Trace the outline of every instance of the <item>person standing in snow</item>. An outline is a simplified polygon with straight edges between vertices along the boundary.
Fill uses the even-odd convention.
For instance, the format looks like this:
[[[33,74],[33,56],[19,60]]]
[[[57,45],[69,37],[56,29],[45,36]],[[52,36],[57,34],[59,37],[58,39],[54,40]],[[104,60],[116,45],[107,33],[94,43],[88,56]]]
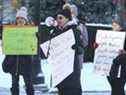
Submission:
[[[125,39],[124,49],[119,51],[119,55],[113,60],[113,63],[110,70],[109,76],[107,76],[108,81],[111,86],[112,90],[111,95],[125,95],[125,91],[124,88],[126,81],[126,41]],[[113,20],[112,27],[114,31],[120,31],[120,32],[124,31],[124,30],[120,21],[116,20]]]
[[[6,55],[5,59],[2,66],[3,66],[3,71],[6,73],[10,73],[12,78],[12,86],[10,90],[11,91],[11,95],[19,95],[19,76],[22,75],[24,79],[26,90],[27,95],[34,95],[34,89],[32,81],[33,81],[32,78],[32,57],[29,55]],[[16,25],[21,26],[23,26],[27,24],[28,23],[27,14],[28,16],[27,12],[27,8],[25,7],[21,7],[20,10],[19,9],[16,15]]]

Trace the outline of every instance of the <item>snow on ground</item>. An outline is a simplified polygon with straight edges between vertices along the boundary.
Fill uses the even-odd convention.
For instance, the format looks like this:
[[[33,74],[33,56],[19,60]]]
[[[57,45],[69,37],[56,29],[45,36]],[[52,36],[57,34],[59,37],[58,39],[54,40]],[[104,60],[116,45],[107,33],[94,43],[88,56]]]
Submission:
[[[3,88],[10,88],[11,86],[11,78],[10,74],[4,73],[2,70],[2,63],[5,57],[4,55],[0,55],[0,87]],[[23,86],[24,84],[22,77],[20,78],[21,82],[20,80],[20,85]]]
[[[106,76],[102,76],[95,73],[94,72],[94,65],[91,63],[87,63],[89,64],[84,64],[83,66],[81,78],[82,87],[84,91],[108,91],[109,89],[109,92],[111,88],[110,87],[107,81]]]
[[[5,57],[4,55],[0,55],[0,87],[10,87],[10,79],[11,79],[9,75],[10,74],[5,74],[2,70],[2,63]]]
[[[101,76],[97,74],[96,74],[92,71],[94,71],[94,65],[91,63],[87,63],[89,64],[84,64],[83,66],[81,79],[82,87],[84,91],[107,91],[111,89],[109,85],[105,76]],[[10,88],[11,86],[11,77],[10,75],[3,72],[2,69],[2,63],[5,57],[4,55],[0,55],[0,87],[5,88]],[[45,66],[43,68],[45,69],[44,72],[46,75],[46,79],[45,77],[46,81],[46,85],[47,83],[49,88],[50,88],[50,69],[49,71],[50,67],[46,62],[46,60],[44,64],[46,64],[41,66]],[[24,84],[22,77],[21,76],[20,83],[21,88]]]

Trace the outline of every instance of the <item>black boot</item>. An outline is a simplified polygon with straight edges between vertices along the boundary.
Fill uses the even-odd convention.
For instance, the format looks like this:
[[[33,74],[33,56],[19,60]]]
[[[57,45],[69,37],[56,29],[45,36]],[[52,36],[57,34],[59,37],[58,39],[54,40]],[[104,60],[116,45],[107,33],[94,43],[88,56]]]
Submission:
[[[12,88],[10,89],[11,91],[11,95],[19,95],[19,88]]]
[[[114,78],[108,77],[108,80],[111,86],[112,91],[111,94],[112,95],[125,95],[125,89],[124,91],[125,82],[124,82],[119,78]]]
[[[26,91],[27,95],[34,95],[34,90],[32,89],[26,89]]]

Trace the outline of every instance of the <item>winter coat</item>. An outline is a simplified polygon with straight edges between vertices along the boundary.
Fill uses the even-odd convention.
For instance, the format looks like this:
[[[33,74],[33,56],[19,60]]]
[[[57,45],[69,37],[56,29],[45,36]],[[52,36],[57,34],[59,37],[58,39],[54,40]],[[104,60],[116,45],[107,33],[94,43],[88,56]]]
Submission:
[[[3,64],[3,68],[4,72],[13,74],[17,74],[15,73],[23,75],[24,74],[28,74],[32,73],[32,57],[28,55],[7,55],[4,60]]]
[[[110,77],[113,78],[120,78],[124,80],[126,80],[126,54],[120,54],[120,55],[116,57],[113,61],[113,63],[111,67],[110,73]]]
[[[85,31],[81,31],[78,27],[78,25],[72,24],[67,24],[62,30],[58,28],[55,29],[52,35],[53,35],[53,37],[57,36],[54,34],[59,34],[64,32],[70,29],[72,29],[75,37],[75,43],[71,48],[75,50],[74,66],[74,70],[72,74],[71,74],[64,80],[59,84],[56,86],[60,89],[64,89],[62,88],[68,89],[66,88],[71,89],[76,89],[76,88],[81,90],[80,77],[82,65],[80,65],[84,62],[83,61],[81,57],[83,57],[84,49],[88,43],[88,40],[85,41],[85,36],[86,36],[88,35],[81,34]]]
[[[117,56],[113,61],[113,63],[111,67],[110,73],[110,77],[113,78],[118,78],[116,77],[126,80],[126,54],[121,54]],[[126,40],[125,38],[124,50],[126,51]]]

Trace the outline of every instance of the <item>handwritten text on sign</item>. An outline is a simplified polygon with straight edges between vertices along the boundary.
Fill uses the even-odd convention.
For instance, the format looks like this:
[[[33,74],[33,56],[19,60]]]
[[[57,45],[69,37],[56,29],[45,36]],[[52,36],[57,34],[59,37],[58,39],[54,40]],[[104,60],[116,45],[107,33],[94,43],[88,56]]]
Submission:
[[[75,45],[74,33],[73,35],[73,30],[69,30],[67,31],[64,33],[63,33],[56,37],[51,40],[50,55],[48,59],[47,59],[50,64],[51,64],[52,70],[52,74],[53,86],[55,86],[62,82],[62,81],[70,75],[73,71],[74,59],[75,51],[71,48],[74,43]],[[49,41],[41,45],[42,51],[43,49],[45,56],[46,54],[48,49]]]
[[[96,72],[101,74],[102,75],[108,75],[110,70],[111,66],[112,63],[114,58],[118,55],[120,49],[123,49],[125,37],[125,32],[110,31],[104,30],[98,30],[97,32],[96,39],[96,43],[98,43],[98,47],[95,51],[94,64],[95,62],[95,70]]]

